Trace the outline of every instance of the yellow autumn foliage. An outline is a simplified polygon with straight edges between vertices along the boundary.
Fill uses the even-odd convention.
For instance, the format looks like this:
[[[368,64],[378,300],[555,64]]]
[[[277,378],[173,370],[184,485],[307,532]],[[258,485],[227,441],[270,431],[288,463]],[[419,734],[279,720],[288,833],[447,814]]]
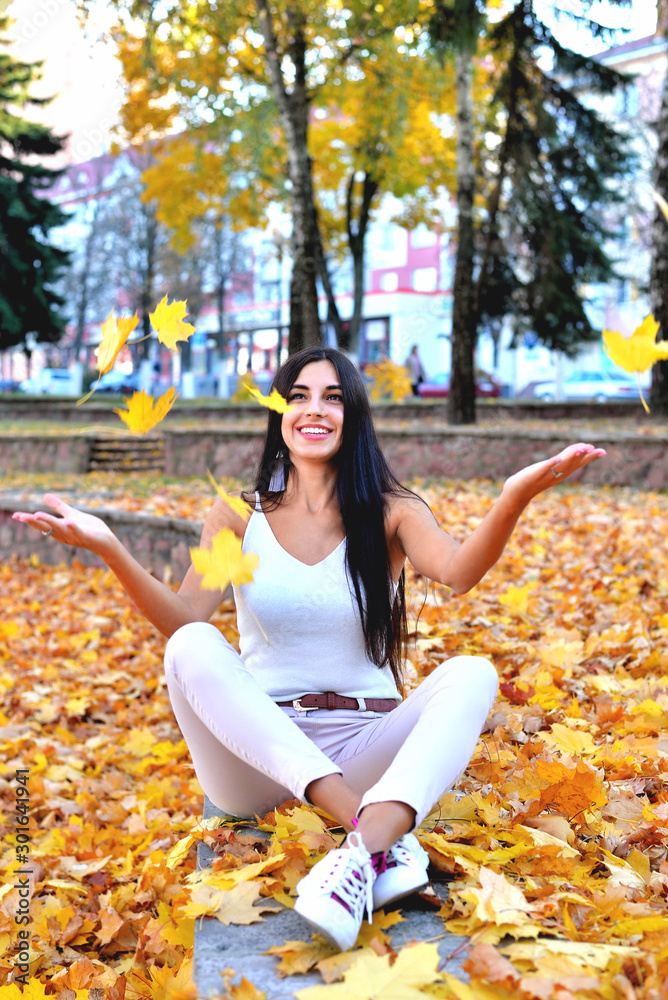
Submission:
[[[397,365],[387,357],[381,361],[367,366],[364,375],[370,379],[368,389],[370,398],[374,403],[384,399],[393,402],[402,402],[412,394],[410,377],[407,369],[403,366]]]
[[[667,979],[668,870],[665,718],[668,704],[668,558],[664,535],[668,504],[666,495],[566,486],[532,501],[502,559],[475,590],[462,597],[436,586],[427,594],[409,570],[407,589],[411,626],[420,641],[409,647],[405,687],[410,691],[442,661],[461,652],[489,656],[499,672],[500,694],[458,790],[445,795],[418,833],[436,868],[452,881],[440,915],[452,932],[474,936],[466,983],[422,960],[425,954],[386,924],[373,932],[364,924],[357,948],[342,959],[306,935],[273,951],[287,976],[286,993],[302,989],[296,972],[317,967],[328,989],[402,991],[464,998],[582,996],[655,1000]],[[10,999],[118,989],[126,976],[126,997],[164,997],[190,988],[193,912],[209,907],[227,919],[256,919],[248,904],[290,905],[299,880],[316,857],[341,838],[328,819],[300,802],[287,803],[262,819],[270,840],[229,823],[202,824],[201,792],[163,684],[163,639],[132,609],[112,573],[91,566],[42,566],[34,558],[0,566],[3,614],[0,648],[0,753],[6,778],[0,790],[3,815],[14,815],[16,767],[29,768],[34,889],[31,902],[33,965],[26,990],[7,984],[9,962],[2,968],[0,985]],[[428,487],[414,483],[445,529],[457,537],[488,510],[497,491],[484,483],[451,482]],[[161,488],[156,480],[147,495],[161,494],[159,509],[139,497],[149,511],[200,519],[211,504],[211,485]],[[15,952],[19,928],[10,918],[19,902],[11,880],[19,848],[9,831],[1,859],[7,955]],[[133,478],[97,481],[102,502],[133,510]],[[232,644],[238,643],[233,603],[225,600],[213,620]],[[194,879],[196,843],[213,848],[217,869]],[[533,543],[549,535],[550,559]]]

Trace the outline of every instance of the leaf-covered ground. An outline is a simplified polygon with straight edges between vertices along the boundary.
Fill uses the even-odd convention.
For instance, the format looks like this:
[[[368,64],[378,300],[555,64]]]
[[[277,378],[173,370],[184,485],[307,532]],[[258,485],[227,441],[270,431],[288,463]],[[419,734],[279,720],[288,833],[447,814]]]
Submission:
[[[277,958],[293,992],[300,989],[298,972],[317,966],[324,986],[302,991],[302,998],[443,996],[470,1000],[604,998],[608,1000],[664,1000],[668,995],[668,565],[665,530],[668,496],[627,491],[569,489],[566,485],[533,502],[501,562],[471,594],[459,598],[439,587],[426,592],[423,580],[410,580],[412,611],[421,610],[410,655],[408,688],[453,653],[481,653],[493,659],[499,671],[502,692],[459,791],[445,797],[420,836],[436,868],[453,878],[442,915],[449,930],[473,937],[468,985],[455,980],[438,960],[434,942],[393,953],[383,931],[397,915],[376,916],[373,927],[364,926],[357,950],[342,958],[305,930],[304,941],[288,943]],[[194,998],[189,979],[194,920],[205,912],[234,923],[262,919],[264,910],[290,904],[296,883],[311,863],[340,836],[321,816],[294,803],[266,818],[264,841],[240,827],[203,828],[201,794],[169,706],[162,675],[163,640],[130,609],[113,577],[104,570],[17,562],[0,567],[3,616],[0,625],[3,881],[0,898],[1,983],[16,971],[22,903],[14,872],[25,861],[16,839],[23,798],[14,772],[29,768],[31,983],[24,996]],[[475,525],[496,492],[486,483],[419,487],[445,527],[458,537]],[[163,509],[150,508],[148,479],[141,509],[199,518],[212,500],[207,486],[163,484]],[[141,482],[86,479],[88,486],[118,506]],[[194,848],[200,838],[215,848],[217,859],[207,876],[194,876]],[[215,619],[231,642],[237,638],[232,607],[226,603]],[[230,996],[260,997],[248,984],[230,988]],[[17,984],[3,988],[2,997],[20,997]]]

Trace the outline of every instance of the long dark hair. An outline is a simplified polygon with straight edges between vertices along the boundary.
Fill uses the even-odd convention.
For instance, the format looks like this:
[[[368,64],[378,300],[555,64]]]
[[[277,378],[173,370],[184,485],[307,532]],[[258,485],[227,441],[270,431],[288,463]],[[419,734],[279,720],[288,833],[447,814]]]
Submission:
[[[346,569],[354,591],[362,624],[367,655],[378,667],[389,666],[397,685],[401,685],[407,633],[405,598],[405,573],[403,569],[395,595],[385,529],[385,517],[389,495],[414,495],[402,485],[392,472],[379,446],[364,383],[355,365],[341,352],[332,348],[316,346],[294,353],[277,371],[272,385],[282,396],[287,397],[301,370],[311,362],[330,361],[336,370],[343,394],[344,412],[342,444],[334,460],[337,467],[337,497],[346,535]],[[269,503],[268,510],[280,505],[284,494],[270,491],[271,475],[282,462],[286,481],[290,473],[290,465],[281,431],[281,415],[270,410],[265,443],[256,476],[255,488]]]

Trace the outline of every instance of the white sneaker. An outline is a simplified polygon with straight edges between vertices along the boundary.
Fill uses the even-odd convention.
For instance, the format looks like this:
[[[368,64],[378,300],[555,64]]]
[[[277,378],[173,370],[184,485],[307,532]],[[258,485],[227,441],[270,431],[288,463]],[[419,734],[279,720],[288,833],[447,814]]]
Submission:
[[[427,869],[429,858],[427,853],[420,845],[416,837],[411,834],[404,834],[390,849],[386,855],[386,867],[379,872],[373,885],[373,901],[374,909],[378,909],[425,887],[429,884]]]
[[[350,847],[331,851],[310,870],[309,874],[297,885],[298,899],[295,905],[295,911],[328,940],[343,952],[354,946],[366,911],[371,921],[373,908],[373,887],[375,876],[371,856],[365,847],[360,834],[352,831],[346,840]]]

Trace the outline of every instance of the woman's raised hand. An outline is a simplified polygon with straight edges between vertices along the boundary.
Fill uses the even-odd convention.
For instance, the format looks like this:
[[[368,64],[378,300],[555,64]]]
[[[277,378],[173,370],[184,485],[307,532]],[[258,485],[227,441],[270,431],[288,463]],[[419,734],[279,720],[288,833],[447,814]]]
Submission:
[[[574,472],[606,454],[605,450],[586,443],[571,444],[557,455],[551,458],[531,465],[519,471],[507,479],[501,494],[524,505],[536,495],[561,482]]]
[[[98,517],[81,511],[69,505],[54,494],[45,494],[44,501],[55,513],[40,511],[34,513],[16,512],[11,517],[44,533],[50,533],[53,539],[61,543],[88,549],[101,555],[115,538],[110,528]]]

